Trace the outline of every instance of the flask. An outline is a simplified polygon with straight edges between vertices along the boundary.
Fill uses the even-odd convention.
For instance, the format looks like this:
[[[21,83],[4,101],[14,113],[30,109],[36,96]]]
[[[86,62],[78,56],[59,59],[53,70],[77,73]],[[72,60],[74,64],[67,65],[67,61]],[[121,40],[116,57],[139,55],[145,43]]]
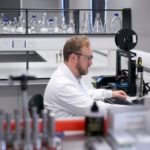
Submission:
[[[58,22],[58,17],[54,17],[54,33],[59,33],[60,30]]]
[[[102,22],[100,17],[100,13],[96,13],[96,15],[93,28],[93,33],[103,33],[104,32]]]
[[[91,33],[92,31],[92,27],[91,23],[90,12],[84,12],[84,14],[82,24],[80,31],[82,33]]]
[[[118,13],[115,13],[114,16],[111,21],[111,33],[116,33],[122,28],[121,23],[121,19],[119,17]]]
[[[16,29],[17,25],[16,22],[17,18],[15,16],[13,21],[10,21],[9,30],[10,35],[11,34],[15,34],[16,33]]]
[[[136,96],[138,97],[142,97],[143,95],[143,72],[142,59],[141,57],[138,57],[137,70],[137,87]]]
[[[36,33],[37,31],[37,23],[38,25],[36,17],[34,14],[31,19],[30,24],[29,33]]]
[[[40,32],[43,33],[47,33],[48,32],[47,23],[47,14],[48,13],[44,12],[42,18],[41,27]]]
[[[105,21],[104,28],[104,32],[107,34],[111,33],[110,26],[110,22],[107,18]]]
[[[67,31],[68,25],[67,27],[65,16],[62,16],[62,20],[61,27],[60,25],[61,31],[62,33],[66,33]]]
[[[20,15],[19,18],[18,25],[16,31],[16,32],[20,34],[25,34],[26,30],[25,25],[25,19],[23,19]]]
[[[75,25],[73,16],[73,12],[71,12],[70,15],[69,19],[69,23],[67,31],[67,33],[75,33]]]

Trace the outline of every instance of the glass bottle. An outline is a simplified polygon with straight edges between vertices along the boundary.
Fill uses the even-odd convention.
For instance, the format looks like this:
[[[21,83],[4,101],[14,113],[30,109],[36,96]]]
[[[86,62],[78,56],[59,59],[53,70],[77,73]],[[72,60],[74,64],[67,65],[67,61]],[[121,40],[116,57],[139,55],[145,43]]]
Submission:
[[[63,55],[62,50],[60,50],[59,55],[59,61],[61,64],[63,57],[62,59]]]
[[[9,34],[9,21],[7,17],[4,17],[3,23],[2,26],[2,33],[7,34]]]
[[[54,31],[54,23],[53,19],[49,19],[48,22],[48,31],[49,33],[53,33]]]
[[[65,16],[62,16],[62,20],[60,28],[61,28],[61,32],[64,33],[68,32],[67,31],[68,25],[67,27]]]
[[[33,15],[30,22],[30,27],[28,32],[31,33],[37,33],[37,24],[38,26],[36,15]]]
[[[18,25],[16,31],[16,32],[20,34],[25,34],[26,30],[25,25],[25,19],[23,19],[20,15],[19,18]]]
[[[67,33],[75,33],[75,25],[73,16],[73,12],[70,12],[69,22],[68,26]]]
[[[117,13],[115,13],[114,16],[111,21],[111,33],[117,33],[122,27],[121,23],[121,19],[119,18],[119,14]]]
[[[16,17],[15,16],[13,21],[10,21],[9,30],[10,35],[11,34],[15,34],[16,33],[16,29],[17,25],[15,22]]]
[[[111,33],[110,26],[110,22],[107,18],[105,21],[104,28],[104,32],[107,34]]]
[[[0,33],[2,33],[3,23],[4,17],[4,13],[1,13],[0,18]]]
[[[82,23],[80,31],[82,33],[91,33],[92,32],[92,28],[91,21],[90,12],[84,12],[83,20]]]
[[[93,33],[103,33],[104,31],[102,23],[100,16],[100,13],[96,13],[96,15],[93,28]]]
[[[44,12],[42,18],[41,27],[40,32],[43,33],[48,33],[47,22],[47,14],[48,13]]]
[[[58,17],[54,17],[54,33],[59,33],[60,30],[58,21]]]

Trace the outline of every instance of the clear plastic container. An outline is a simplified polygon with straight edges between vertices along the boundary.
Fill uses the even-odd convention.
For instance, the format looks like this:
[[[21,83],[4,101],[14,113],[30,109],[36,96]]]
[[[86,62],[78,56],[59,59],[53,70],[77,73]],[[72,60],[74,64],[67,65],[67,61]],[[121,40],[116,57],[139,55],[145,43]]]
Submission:
[[[111,33],[117,33],[122,27],[121,23],[121,19],[119,18],[119,14],[117,13],[115,13],[114,16],[111,21],[111,26],[110,24],[111,28]]]

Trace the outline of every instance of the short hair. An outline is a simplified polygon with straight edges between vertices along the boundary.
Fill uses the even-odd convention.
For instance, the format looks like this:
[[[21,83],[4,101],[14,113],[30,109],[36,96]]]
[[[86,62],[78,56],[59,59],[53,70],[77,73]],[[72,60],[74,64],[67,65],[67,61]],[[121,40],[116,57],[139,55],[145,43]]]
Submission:
[[[81,48],[86,47],[90,47],[90,43],[88,38],[86,36],[82,35],[83,36],[74,36],[72,37],[68,40],[67,41],[64,46],[63,51],[63,56],[65,61],[68,61],[69,57],[72,53],[79,52],[80,52]]]

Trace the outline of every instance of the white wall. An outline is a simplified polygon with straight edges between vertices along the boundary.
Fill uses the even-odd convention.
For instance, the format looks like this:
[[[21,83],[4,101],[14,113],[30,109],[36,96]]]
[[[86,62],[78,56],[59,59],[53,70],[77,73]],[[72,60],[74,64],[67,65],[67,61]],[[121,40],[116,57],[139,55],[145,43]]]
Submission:
[[[68,1],[70,2],[70,9],[90,9],[91,8],[91,4],[90,1],[92,0],[72,0]]]
[[[61,5],[61,0],[20,0],[21,2],[21,8],[34,9],[58,9],[62,8]]]
[[[138,43],[136,47],[136,49],[143,50],[141,51],[146,51],[150,52],[150,43],[149,45],[150,39],[150,26],[149,28],[150,20],[150,14],[149,16],[150,8],[150,0],[117,0],[107,0],[108,4],[108,9],[131,8],[132,12],[132,27],[134,31],[138,34]]]

